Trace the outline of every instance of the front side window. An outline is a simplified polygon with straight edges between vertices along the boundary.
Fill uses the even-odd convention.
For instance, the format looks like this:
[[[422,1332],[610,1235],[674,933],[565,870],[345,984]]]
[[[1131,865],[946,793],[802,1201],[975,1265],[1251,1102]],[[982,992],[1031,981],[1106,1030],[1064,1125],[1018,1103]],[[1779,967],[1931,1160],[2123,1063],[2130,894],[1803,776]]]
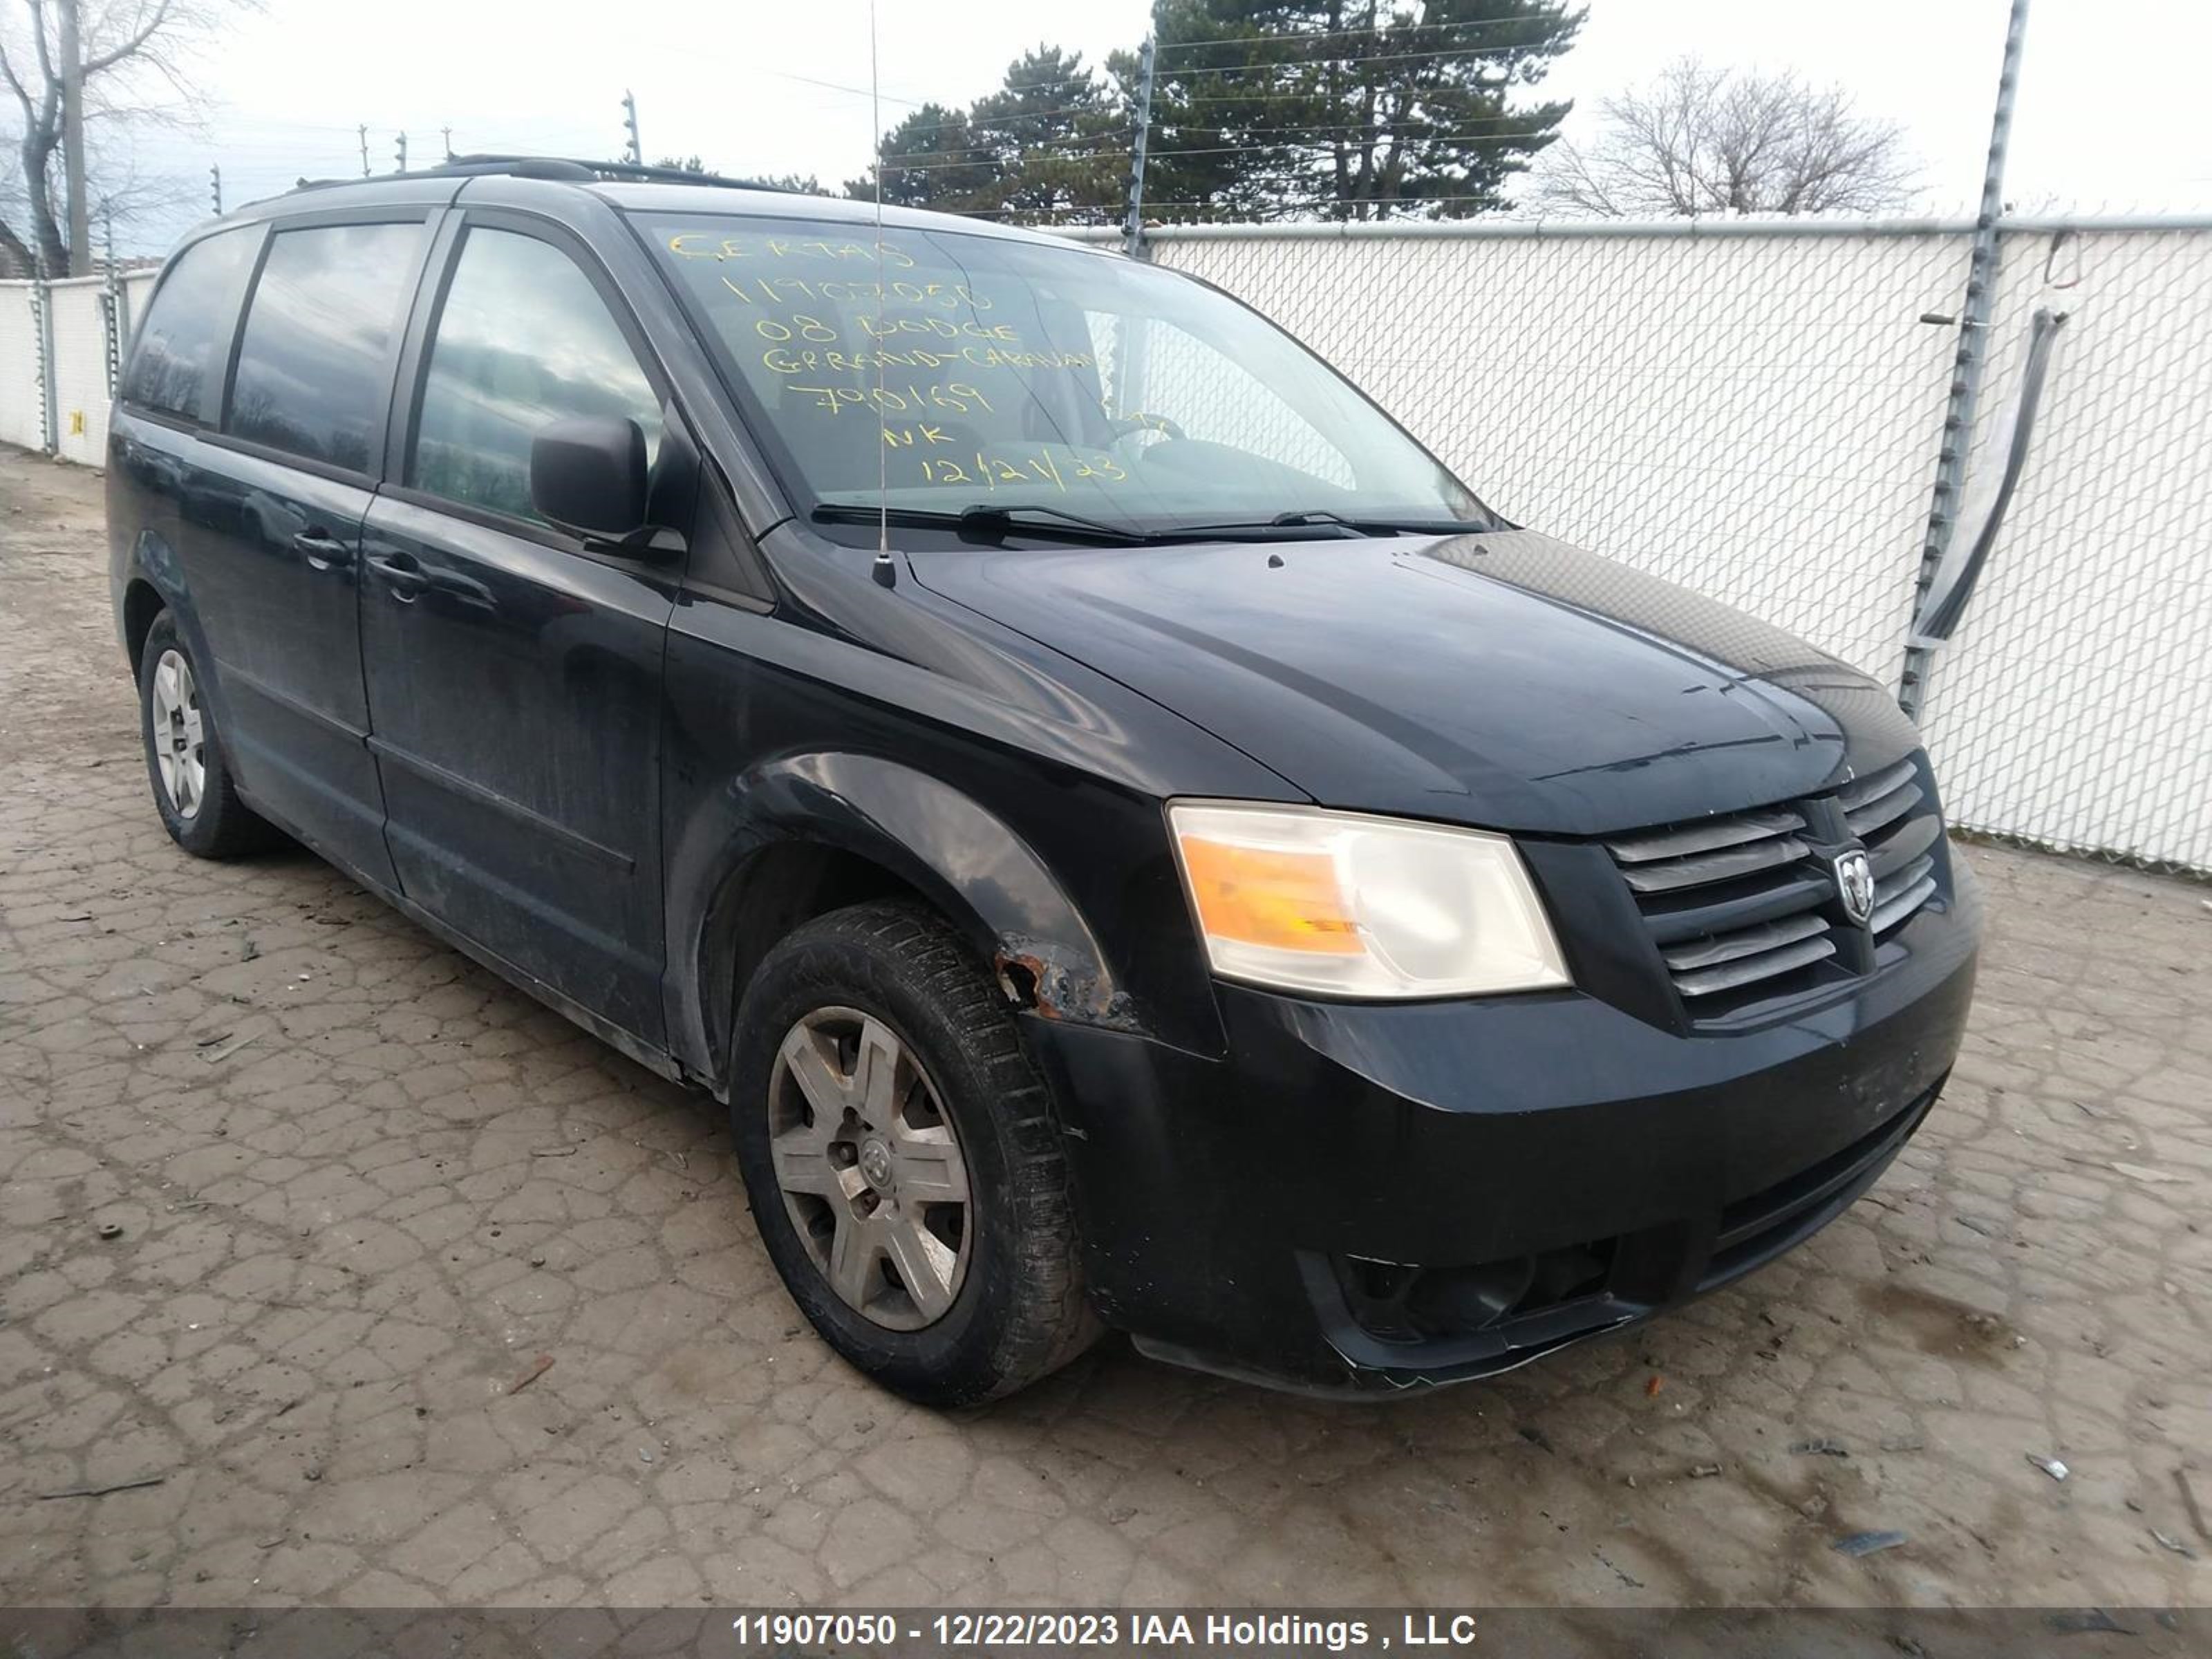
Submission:
[[[640,218],[647,240],[685,298],[793,496],[830,518],[877,503],[933,516],[978,507],[1037,507],[1146,533],[1210,524],[1266,522],[1279,515],[1486,523],[1467,489],[1334,371],[1265,319],[1224,295],[1170,273],[1073,246],[902,224],[878,235],[869,224],[690,215]]]
[[[536,519],[528,489],[531,443],[538,429],[555,419],[617,415],[637,422],[646,435],[648,454],[656,453],[660,431],[659,402],[607,303],[573,260],[548,242],[517,233],[477,227],[469,230],[442,307],[431,347],[407,481],[416,488],[458,503],[519,518]]]
[[[180,252],[155,295],[143,324],[122,393],[128,402],[188,419],[201,418],[203,396],[220,377],[235,319],[238,292],[257,240],[252,229],[242,228],[212,234]]]
[[[313,227],[276,233],[250,301],[232,392],[226,430],[238,437],[356,472],[374,471],[372,446],[380,430],[390,386],[390,348],[424,229],[419,222]]]

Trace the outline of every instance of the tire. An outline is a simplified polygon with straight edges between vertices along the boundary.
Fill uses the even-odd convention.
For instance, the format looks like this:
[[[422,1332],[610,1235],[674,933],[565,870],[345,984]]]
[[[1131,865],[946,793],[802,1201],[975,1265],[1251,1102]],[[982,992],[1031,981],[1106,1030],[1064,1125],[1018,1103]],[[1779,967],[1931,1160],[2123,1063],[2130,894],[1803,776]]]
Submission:
[[[947,926],[922,906],[890,901],[853,906],[802,926],[769,953],[745,990],[738,1012],[731,1103],[738,1157],[762,1241],[795,1302],[830,1346],[854,1367],[905,1398],[932,1407],[969,1406],[1013,1393],[1077,1357],[1100,1333],[1085,1297],[1065,1158],[1045,1087],[1022,1052],[1007,1005]],[[919,1193],[947,1194],[964,1184],[964,1204],[923,1202]],[[892,1085],[872,1095],[866,1081],[885,1074]]]
[[[153,623],[143,644],[139,667],[142,738],[154,801],[167,832],[179,847],[197,857],[224,860],[266,848],[279,839],[276,831],[239,797],[215,720],[202,695],[205,679],[165,611]]]

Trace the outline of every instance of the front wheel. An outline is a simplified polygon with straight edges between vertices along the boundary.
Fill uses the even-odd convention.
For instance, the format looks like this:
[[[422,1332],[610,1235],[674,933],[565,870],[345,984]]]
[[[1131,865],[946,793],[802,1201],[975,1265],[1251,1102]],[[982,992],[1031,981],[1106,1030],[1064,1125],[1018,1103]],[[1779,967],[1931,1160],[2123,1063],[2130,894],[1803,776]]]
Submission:
[[[747,989],[738,1012],[731,1107],[740,1165],[762,1239],[794,1299],[825,1340],[852,1364],[905,1396],[935,1407],[972,1404],[1011,1393],[1073,1358],[1097,1334],[1084,1296],[1064,1156],[1044,1087],[1022,1054],[1006,1005],[944,923],[918,906],[885,902],[843,909],[801,927],[770,952]]]

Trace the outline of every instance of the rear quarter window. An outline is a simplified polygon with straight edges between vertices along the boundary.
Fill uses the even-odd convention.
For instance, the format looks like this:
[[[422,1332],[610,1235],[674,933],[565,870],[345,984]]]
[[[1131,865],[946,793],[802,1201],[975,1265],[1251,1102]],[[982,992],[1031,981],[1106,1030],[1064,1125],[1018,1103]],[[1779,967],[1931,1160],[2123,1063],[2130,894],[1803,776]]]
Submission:
[[[311,227],[276,232],[248,307],[225,428],[231,435],[354,472],[372,472],[391,384],[390,352],[405,292],[426,228],[418,222]]]
[[[157,289],[143,322],[122,390],[124,399],[142,407],[192,420],[208,418],[203,406],[219,380],[257,233],[243,227],[208,237],[180,252]]]

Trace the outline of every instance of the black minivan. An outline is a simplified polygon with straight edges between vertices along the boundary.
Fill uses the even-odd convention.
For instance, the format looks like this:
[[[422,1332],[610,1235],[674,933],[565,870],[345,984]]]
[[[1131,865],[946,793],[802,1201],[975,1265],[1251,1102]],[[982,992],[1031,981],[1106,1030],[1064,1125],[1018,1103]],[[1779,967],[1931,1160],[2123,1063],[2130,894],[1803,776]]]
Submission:
[[[915,1400],[973,1403],[1021,1388],[1112,1327],[1170,1361],[1308,1390],[1387,1393],[1492,1373],[1729,1282],[1808,1237],[1869,1187],[1927,1115],[1957,1051],[1974,976],[1978,908],[1912,727],[1877,682],[1745,616],[1503,520],[1348,382],[1256,313],[1199,280],[1021,229],[589,164],[483,157],[426,173],[301,190],[208,224],[171,258],[145,313],[112,420],[107,489],[115,605],[139,688],[155,805],[185,851],[229,857],[281,829],[460,949],[653,1069],[726,1102],[756,1225],[793,1297],[837,1352]]]

